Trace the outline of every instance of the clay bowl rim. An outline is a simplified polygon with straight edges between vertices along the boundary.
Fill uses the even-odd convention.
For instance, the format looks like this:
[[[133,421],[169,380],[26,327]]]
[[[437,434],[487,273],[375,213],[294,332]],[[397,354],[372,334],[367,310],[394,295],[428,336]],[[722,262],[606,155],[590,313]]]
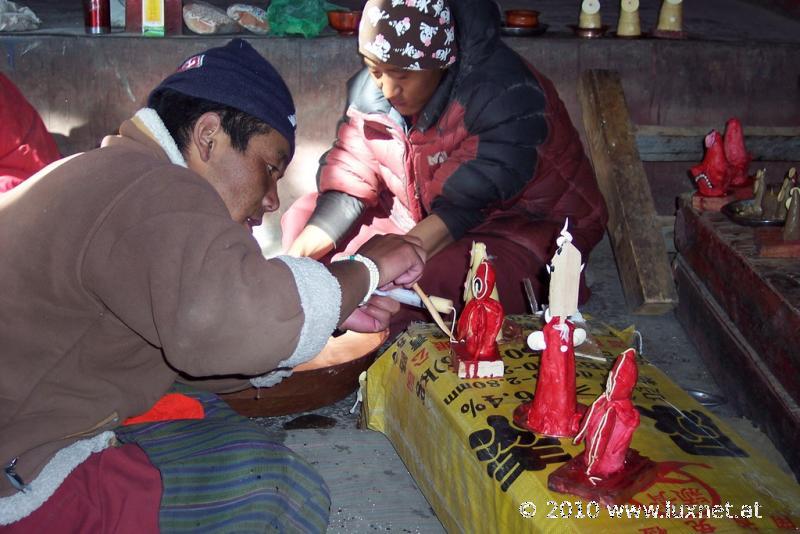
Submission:
[[[331,10],[327,11],[327,15],[329,26],[330,26],[339,33],[343,35],[355,35],[358,30],[360,21],[362,14],[362,10],[347,10],[342,9],[338,10]],[[351,21],[349,26],[346,21]]]
[[[533,28],[539,25],[539,18],[540,12],[536,10],[526,9],[511,9],[504,11],[504,25],[511,28]],[[533,20],[533,24],[525,23],[515,23],[510,20],[510,18],[520,18],[524,19],[529,18]]]

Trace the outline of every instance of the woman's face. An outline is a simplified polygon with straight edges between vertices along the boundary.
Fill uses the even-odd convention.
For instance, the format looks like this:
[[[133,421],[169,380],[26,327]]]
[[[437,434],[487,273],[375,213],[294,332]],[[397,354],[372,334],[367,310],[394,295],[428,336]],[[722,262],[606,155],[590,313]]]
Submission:
[[[374,82],[393,107],[404,116],[413,116],[421,111],[435,92],[444,73],[444,69],[424,70],[408,70],[385,63],[375,61],[365,57],[364,61]]]

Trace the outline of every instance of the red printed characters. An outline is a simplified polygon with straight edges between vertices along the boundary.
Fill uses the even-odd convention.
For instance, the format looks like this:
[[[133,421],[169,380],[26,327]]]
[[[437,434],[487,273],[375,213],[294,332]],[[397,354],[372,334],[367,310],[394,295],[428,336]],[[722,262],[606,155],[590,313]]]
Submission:
[[[470,282],[470,287],[473,298],[467,302],[458,321],[457,330],[458,343],[454,348],[458,361],[458,375],[462,378],[475,378],[502,377],[504,372],[503,363],[498,351],[496,340],[504,319],[504,311],[502,305],[491,296],[495,286],[495,272],[489,260],[484,258],[480,262]]]

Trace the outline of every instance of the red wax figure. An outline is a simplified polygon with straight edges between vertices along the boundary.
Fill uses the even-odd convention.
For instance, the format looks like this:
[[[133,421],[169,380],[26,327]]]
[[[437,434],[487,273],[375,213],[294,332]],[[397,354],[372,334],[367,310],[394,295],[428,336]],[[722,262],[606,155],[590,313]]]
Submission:
[[[748,175],[748,171],[752,156],[746,150],[741,122],[736,118],[732,118],[727,121],[724,137],[724,154],[730,166],[731,181],[730,186],[737,187],[748,185],[751,181]]]
[[[59,152],[54,140],[46,128],[37,112],[27,101],[22,94],[7,77],[0,73],[0,193],[8,191],[50,163],[60,158]]]
[[[640,418],[631,398],[638,376],[635,350],[629,348],[618,357],[609,375],[605,391],[593,404],[582,421],[581,428],[574,440],[576,444],[585,439],[585,449],[583,453],[575,457],[548,475],[548,488],[554,491],[572,494],[607,505],[631,502],[632,497],[653,485],[658,474],[658,464],[629,447],[634,432],[638,426]]]
[[[458,341],[465,344],[465,352],[466,378],[477,377],[479,361],[489,361],[500,360],[496,339],[502,325],[504,314],[503,306],[496,300],[490,297],[495,286],[495,272],[490,262],[485,258],[479,265],[471,282],[473,298],[467,302],[458,321]]]
[[[574,347],[576,337],[582,343],[585,333],[582,329],[576,329],[573,323],[561,317],[552,317],[543,328],[542,335],[535,331],[529,338],[529,346],[535,350],[541,350],[543,341],[544,348],[541,358],[535,393],[533,401],[521,405],[514,411],[514,423],[542,435],[557,437],[572,437],[578,432],[581,416],[587,410],[585,406],[577,403]]]
[[[722,136],[718,131],[712,130],[705,138],[705,156],[702,162],[690,169],[690,173],[696,184],[699,194],[703,196],[714,197],[724,196],[728,191],[730,184],[730,176],[729,165],[725,155]]]
[[[609,375],[605,391],[592,405],[582,423],[580,431],[573,441],[576,445],[585,439],[586,444],[583,458],[586,466],[585,473],[591,482],[596,477],[604,478],[625,468],[625,460],[634,432],[640,423],[640,416],[633,404],[631,397],[638,378],[635,349],[628,349],[618,357]]]

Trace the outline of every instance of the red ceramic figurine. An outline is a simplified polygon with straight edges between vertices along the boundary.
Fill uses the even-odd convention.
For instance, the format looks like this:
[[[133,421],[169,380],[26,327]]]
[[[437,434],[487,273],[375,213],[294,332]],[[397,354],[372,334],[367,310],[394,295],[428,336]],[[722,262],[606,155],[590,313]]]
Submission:
[[[498,351],[496,339],[504,320],[504,311],[502,305],[491,297],[495,284],[495,271],[488,259],[483,259],[479,265],[471,282],[473,298],[467,302],[458,321],[457,327],[459,346],[458,352],[459,366],[459,377],[468,378],[503,376],[503,363]],[[481,364],[481,362],[499,362],[499,375],[496,368],[497,364],[491,365]]]
[[[696,184],[700,195],[712,197],[724,196],[727,192],[730,184],[729,166],[725,155],[722,136],[718,131],[712,130],[705,138],[705,156],[702,162],[689,170]]]
[[[748,175],[748,170],[752,157],[746,150],[741,122],[736,118],[732,118],[727,121],[724,137],[724,154],[730,166],[731,181],[730,185],[734,187],[738,187],[750,184],[751,181]]]

